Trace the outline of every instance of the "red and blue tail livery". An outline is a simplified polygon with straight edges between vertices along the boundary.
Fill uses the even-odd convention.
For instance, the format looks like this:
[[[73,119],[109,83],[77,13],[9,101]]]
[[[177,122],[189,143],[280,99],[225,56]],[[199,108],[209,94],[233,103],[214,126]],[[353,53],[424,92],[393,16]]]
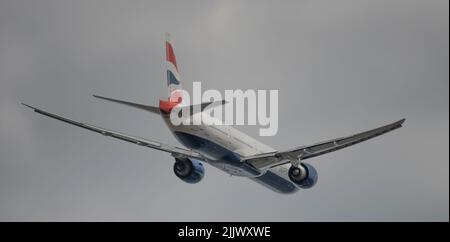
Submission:
[[[165,45],[166,51],[167,75],[167,83],[169,91],[169,95],[170,97],[173,91],[181,89],[181,81],[179,71],[176,60],[176,57],[174,52],[172,40],[170,34],[166,33],[166,41]]]

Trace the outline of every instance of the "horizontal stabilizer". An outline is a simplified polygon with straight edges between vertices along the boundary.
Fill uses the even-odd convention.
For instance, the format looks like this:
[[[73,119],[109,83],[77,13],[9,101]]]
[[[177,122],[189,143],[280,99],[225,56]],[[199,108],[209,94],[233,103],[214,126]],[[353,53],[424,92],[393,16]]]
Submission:
[[[148,111],[153,113],[160,114],[160,107],[152,106],[141,104],[126,101],[110,98],[96,95],[92,95],[96,98],[118,103],[136,108]],[[210,102],[206,102],[204,103],[179,107],[182,109],[187,108],[191,109],[189,110],[192,116],[193,113],[194,114],[199,111],[201,112],[208,108],[212,108],[218,106],[226,104],[226,100],[219,100],[221,101]],[[201,107],[199,108],[195,108],[199,106]]]
[[[214,107],[223,105],[227,103],[224,99],[219,101],[209,102],[199,103],[201,104],[187,105],[182,105],[178,106],[177,107],[178,103],[174,103],[162,101],[163,103],[168,104],[170,104],[166,107],[161,107],[161,110],[166,113],[171,113],[173,108],[176,112],[182,111],[182,112],[186,110],[191,115],[193,115],[197,113],[202,112],[206,110]],[[173,105],[175,106],[170,106]]]
[[[160,110],[159,107],[152,106],[135,103],[130,102],[121,100],[104,97],[96,95],[92,95],[96,98],[97,98],[101,99],[118,103],[136,108],[148,111],[153,113],[160,114]]]
[[[202,112],[206,109],[212,108],[218,106],[223,105],[227,103],[225,100],[221,100],[219,101],[211,102],[207,102],[199,104],[196,104],[201,106],[200,111]],[[197,105],[191,105],[191,113],[194,114],[195,108],[193,108]]]

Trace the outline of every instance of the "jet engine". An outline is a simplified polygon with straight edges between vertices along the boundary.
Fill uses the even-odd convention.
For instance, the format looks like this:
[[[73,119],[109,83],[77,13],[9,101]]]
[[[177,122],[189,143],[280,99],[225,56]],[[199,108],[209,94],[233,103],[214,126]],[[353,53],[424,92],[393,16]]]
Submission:
[[[175,158],[175,162],[173,168],[175,175],[185,182],[190,183],[192,184],[197,183],[203,178],[204,174],[204,169],[203,164],[199,161],[194,159],[188,158]]]
[[[318,179],[318,174],[315,168],[309,164],[305,163],[301,163],[298,167],[292,166],[290,168],[288,172],[289,177],[291,181],[298,185],[300,188],[307,189],[313,187],[316,183]]]

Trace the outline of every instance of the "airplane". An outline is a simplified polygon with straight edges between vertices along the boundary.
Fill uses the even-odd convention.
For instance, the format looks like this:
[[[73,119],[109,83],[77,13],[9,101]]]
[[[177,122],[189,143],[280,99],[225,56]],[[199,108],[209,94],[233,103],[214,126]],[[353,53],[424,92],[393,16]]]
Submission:
[[[318,174],[315,167],[303,161],[348,147],[386,133],[401,127],[405,119],[377,128],[349,136],[333,139],[309,145],[297,147],[285,150],[277,150],[247,135],[231,126],[223,125],[173,125],[170,119],[170,112],[182,101],[173,98],[175,93],[182,89],[181,82],[171,37],[167,34],[165,43],[167,70],[167,81],[169,96],[168,100],[160,100],[157,107],[95,95],[94,97],[144,110],[161,116],[169,130],[184,147],[174,146],[155,141],[132,136],[74,120],[22,103],[36,112],[54,119],[107,136],[171,154],[175,160],[173,167],[173,171],[178,178],[187,183],[195,184],[201,181],[205,173],[204,163],[209,164],[233,176],[246,177],[278,193],[289,194],[312,187],[318,182]],[[221,103],[201,103],[200,112],[211,106],[225,104]],[[192,117],[197,116],[201,113],[193,113]],[[192,104],[189,108],[193,108]]]

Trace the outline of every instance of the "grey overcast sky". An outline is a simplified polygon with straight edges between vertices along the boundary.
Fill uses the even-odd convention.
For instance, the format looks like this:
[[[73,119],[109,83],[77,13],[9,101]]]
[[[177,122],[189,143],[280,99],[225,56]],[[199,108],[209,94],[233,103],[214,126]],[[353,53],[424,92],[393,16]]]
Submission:
[[[449,1],[443,0],[235,1],[130,1],[0,0],[0,221],[98,221],[360,221],[449,221]],[[309,160],[319,171],[319,182],[313,189],[301,191],[293,195],[280,195],[244,178],[232,177],[207,165],[205,179],[197,185],[184,184],[172,173],[173,159],[167,154],[109,138],[38,115],[18,104],[24,102],[92,124],[171,144],[178,144],[158,116],[91,98],[92,93],[153,104],[166,97],[164,43],[164,32],[173,34],[178,62],[185,88],[192,88],[192,81],[201,81],[204,89],[279,89],[279,131],[276,137],[257,137],[278,150],[351,134],[406,117],[405,127],[388,134],[343,150]],[[258,127],[239,127],[256,138]]]

